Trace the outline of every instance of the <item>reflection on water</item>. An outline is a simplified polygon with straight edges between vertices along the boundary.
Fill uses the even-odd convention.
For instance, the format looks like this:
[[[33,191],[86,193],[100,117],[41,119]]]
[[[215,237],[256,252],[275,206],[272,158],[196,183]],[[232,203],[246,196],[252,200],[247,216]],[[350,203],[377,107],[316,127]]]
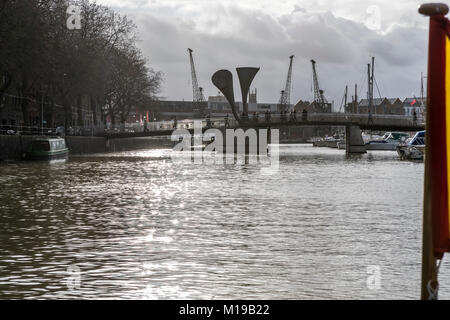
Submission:
[[[346,160],[343,151],[291,145],[281,147],[280,170],[278,175],[262,176],[258,165],[202,165],[174,164],[170,159],[170,150],[154,150],[71,158],[67,163],[5,163],[0,166],[0,298],[135,298],[139,299],[184,298],[218,299],[387,298],[419,298],[421,223],[423,180],[423,163],[399,162],[393,152],[376,152]],[[369,266],[380,266],[380,290],[370,290],[367,285]],[[441,298],[450,298],[450,273],[445,263],[441,268]]]

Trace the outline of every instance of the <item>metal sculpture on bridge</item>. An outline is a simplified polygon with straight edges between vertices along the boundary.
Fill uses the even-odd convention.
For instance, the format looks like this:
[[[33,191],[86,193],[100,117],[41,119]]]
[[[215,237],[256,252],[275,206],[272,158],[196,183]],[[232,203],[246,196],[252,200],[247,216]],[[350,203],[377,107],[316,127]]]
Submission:
[[[242,97],[243,109],[242,117],[240,116],[235,104],[233,85],[233,77],[231,72],[227,70],[220,70],[214,73],[212,77],[212,81],[215,86],[220,90],[227,100],[231,107],[234,116],[240,125],[241,124],[249,121],[248,112],[248,101],[247,103],[248,94],[251,84],[254,78],[260,69],[261,68],[249,67],[243,67],[239,68],[236,68],[238,75],[241,88]]]

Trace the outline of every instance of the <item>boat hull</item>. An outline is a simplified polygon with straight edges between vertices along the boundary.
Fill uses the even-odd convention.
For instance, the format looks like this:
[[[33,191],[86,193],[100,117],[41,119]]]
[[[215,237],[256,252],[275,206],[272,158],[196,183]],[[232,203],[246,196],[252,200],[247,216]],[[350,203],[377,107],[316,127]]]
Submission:
[[[401,145],[403,146],[398,146],[396,150],[401,160],[416,160],[420,161],[424,160],[425,146],[421,146]]]
[[[338,143],[342,142],[342,140],[337,140],[338,139],[334,140],[322,140],[314,141],[313,144],[314,147],[323,147],[334,148],[338,148]]]
[[[369,143],[365,145],[367,151],[396,151],[398,144],[388,143]]]
[[[64,149],[66,150],[62,150],[51,152],[42,152],[36,153],[32,152],[25,155],[25,159],[27,160],[44,161],[58,160],[63,159],[67,159],[69,154],[69,149]]]

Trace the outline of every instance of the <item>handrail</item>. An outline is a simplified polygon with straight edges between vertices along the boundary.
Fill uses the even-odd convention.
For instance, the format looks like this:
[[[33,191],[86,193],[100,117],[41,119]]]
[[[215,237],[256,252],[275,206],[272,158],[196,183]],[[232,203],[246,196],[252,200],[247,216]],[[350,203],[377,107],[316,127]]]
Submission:
[[[115,125],[107,127],[99,126],[74,126],[67,129],[60,127],[56,128],[35,126],[0,125],[0,135],[12,134],[33,135],[53,135],[57,134],[66,135],[79,135],[88,136],[110,134],[137,133],[162,131],[176,129],[194,129],[194,121],[201,121],[202,128],[212,128],[235,127],[239,126],[238,122],[231,117],[212,117],[200,119],[189,119],[164,121],[141,123],[131,123]],[[296,113],[266,113],[262,112],[249,115],[247,124],[266,124],[322,122],[348,122],[367,123],[369,120],[369,114],[335,113],[308,113],[304,114],[300,112]],[[376,123],[379,120],[385,119],[398,120],[402,120],[402,124],[424,126],[424,120],[413,116],[399,115],[381,115],[373,114],[370,119]]]

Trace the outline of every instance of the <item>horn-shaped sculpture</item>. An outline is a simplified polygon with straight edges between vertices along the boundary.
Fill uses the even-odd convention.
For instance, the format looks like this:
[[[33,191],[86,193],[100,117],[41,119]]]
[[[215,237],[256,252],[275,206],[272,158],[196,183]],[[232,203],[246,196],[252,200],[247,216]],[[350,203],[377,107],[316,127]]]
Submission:
[[[242,95],[243,111],[243,117],[245,117],[245,120],[248,120],[248,104],[247,99],[250,86],[253,80],[257,73],[260,69],[258,68],[246,67],[244,68],[236,68],[238,75],[240,83]]]
[[[243,111],[243,120],[239,115],[237,110],[235,101],[234,97],[233,82],[233,77],[231,72],[227,70],[220,70],[215,73],[212,77],[212,81],[215,86],[220,90],[225,97],[229,103],[232,109],[233,114],[235,118],[239,124],[248,120],[248,107],[247,98],[251,83],[259,70],[259,68],[236,68],[240,83],[242,95]]]
[[[237,112],[235,103],[233,85],[233,77],[231,72],[227,70],[218,70],[212,77],[212,81],[215,86],[220,90],[230,104],[233,114],[236,120],[241,124],[241,120]]]

